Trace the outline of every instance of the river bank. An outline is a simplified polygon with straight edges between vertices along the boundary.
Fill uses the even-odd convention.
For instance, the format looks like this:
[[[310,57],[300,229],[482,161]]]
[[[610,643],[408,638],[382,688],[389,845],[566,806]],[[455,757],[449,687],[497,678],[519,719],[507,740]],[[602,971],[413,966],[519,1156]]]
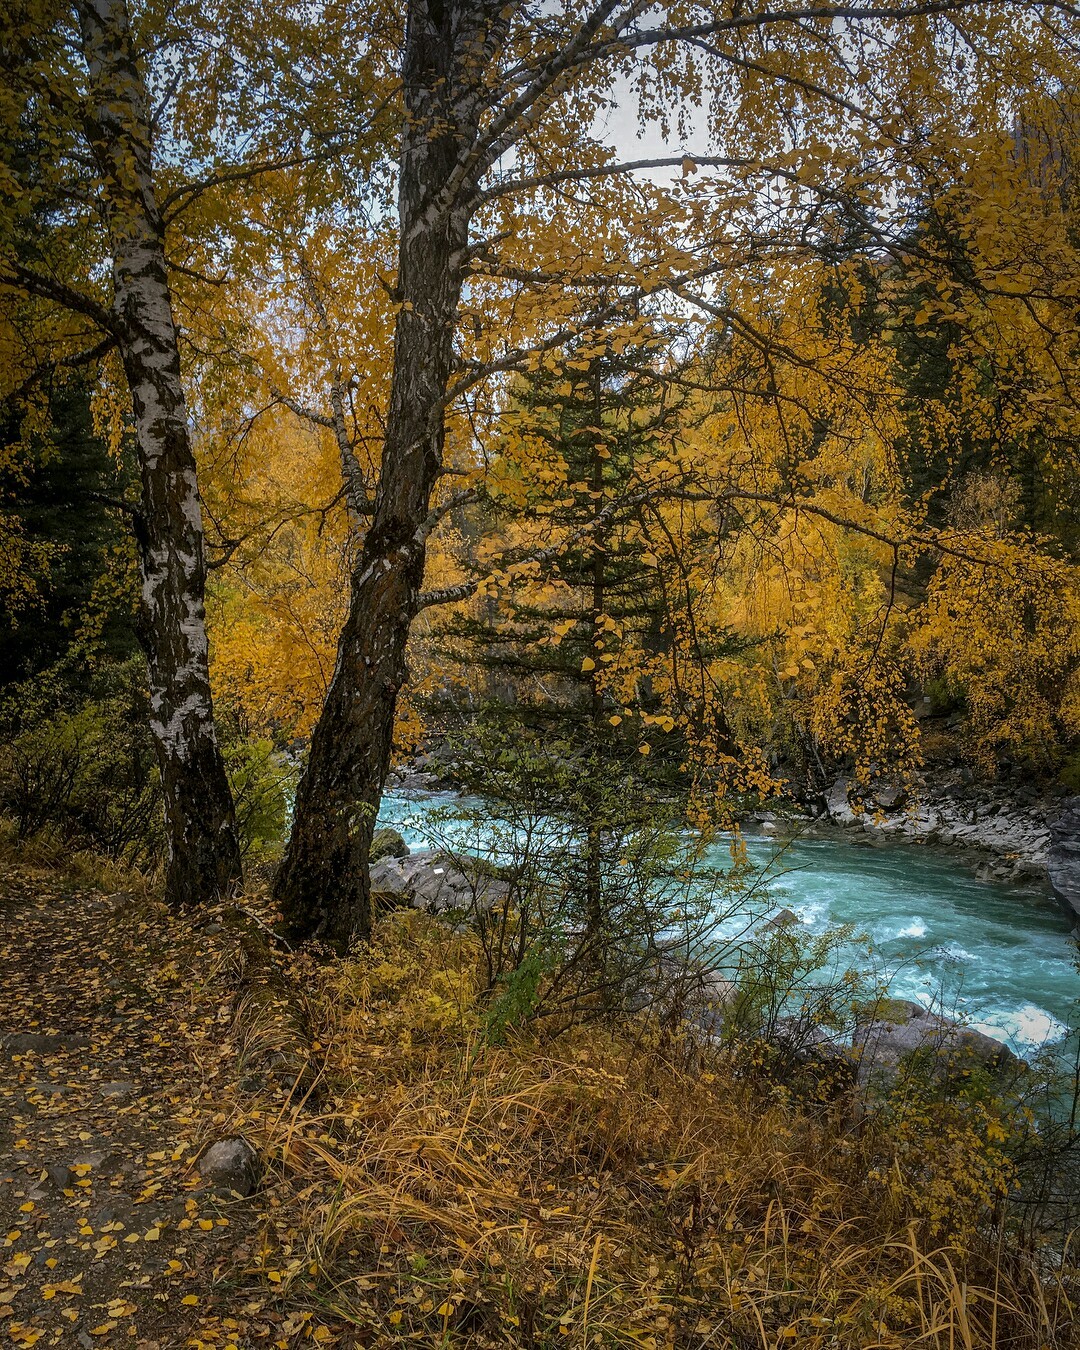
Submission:
[[[1080,937],[1080,802],[1064,792],[1008,783],[976,784],[967,779],[962,770],[952,770],[920,783],[911,795],[891,783],[866,792],[847,776],[840,775],[820,798],[815,812],[801,817],[812,829],[824,823],[845,831],[858,831],[872,842],[901,842],[947,850],[963,861],[980,880],[1052,891]],[[751,819],[770,832],[782,817],[770,812],[754,812]]]

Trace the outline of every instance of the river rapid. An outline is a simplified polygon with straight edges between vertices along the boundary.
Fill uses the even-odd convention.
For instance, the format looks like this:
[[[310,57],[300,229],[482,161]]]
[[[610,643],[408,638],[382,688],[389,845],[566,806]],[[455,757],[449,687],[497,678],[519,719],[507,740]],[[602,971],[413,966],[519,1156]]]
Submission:
[[[870,844],[838,832],[827,836],[778,838],[760,834],[744,835],[749,861],[761,872],[775,908],[787,907],[814,934],[849,923],[871,939],[873,972],[886,978],[891,994],[935,1007],[998,1039],[1029,1059],[1045,1048],[1062,1046],[1070,1026],[1076,1026],[1080,988],[1076,946],[1065,918],[1048,889],[978,879],[957,854],[909,844]],[[396,828],[414,850],[433,846],[432,821],[457,799],[447,793],[410,793],[389,793],[384,797],[378,823]],[[707,860],[714,867],[730,866],[730,847],[720,840]],[[443,820],[434,833],[445,840],[448,828]]]

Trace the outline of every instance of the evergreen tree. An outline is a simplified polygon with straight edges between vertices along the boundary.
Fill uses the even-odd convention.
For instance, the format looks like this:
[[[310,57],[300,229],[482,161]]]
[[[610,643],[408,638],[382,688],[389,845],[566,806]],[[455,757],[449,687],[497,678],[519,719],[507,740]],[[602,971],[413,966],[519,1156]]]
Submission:
[[[580,840],[581,889],[587,923],[596,931],[604,925],[606,881],[628,831],[654,817],[660,800],[673,798],[684,776],[684,750],[670,718],[660,716],[650,670],[670,652],[673,616],[650,543],[651,524],[643,508],[656,491],[652,467],[663,457],[680,412],[680,398],[662,368],[655,342],[594,358],[585,370],[563,367],[522,379],[506,416],[507,434],[494,484],[482,508],[507,545],[501,563],[523,578],[497,601],[483,600],[448,622],[442,637],[445,653],[460,664],[486,671],[488,696],[478,718],[477,788],[486,789],[492,737],[528,766],[529,790],[541,793]],[[538,550],[557,554],[557,574],[540,585],[530,583],[528,563]],[[653,747],[649,729],[655,718],[670,729]]]
[[[112,585],[112,573],[123,568],[130,536],[120,515],[106,499],[123,497],[131,472],[127,464],[118,465],[93,427],[89,392],[83,383],[70,383],[52,390],[49,402],[49,416],[45,431],[32,434],[21,461],[23,480],[6,485],[11,507],[26,540],[54,545],[47,574],[38,579],[38,601],[0,628],[0,687],[26,680],[62,660],[80,634],[92,629],[95,654],[122,661],[136,651],[133,602],[122,586]],[[0,426],[6,445],[13,445],[22,435],[25,409],[10,397],[0,411]]]

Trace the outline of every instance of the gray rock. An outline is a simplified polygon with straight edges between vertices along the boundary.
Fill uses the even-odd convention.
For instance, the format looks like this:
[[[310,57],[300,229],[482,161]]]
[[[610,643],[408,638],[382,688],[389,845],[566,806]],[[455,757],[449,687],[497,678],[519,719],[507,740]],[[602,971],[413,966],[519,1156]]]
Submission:
[[[792,910],[784,908],[764,921],[762,927],[771,930],[781,929],[791,925],[798,925],[800,921],[797,915]]]
[[[1072,797],[1063,802],[1061,812],[1049,822],[1049,844],[1047,849],[1046,868],[1055,895],[1074,925],[1074,932],[1080,931],[1080,797]]]
[[[0,1048],[4,1053],[13,1054],[32,1052],[39,1054],[49,1054],[76,1048],[82,1043],[79,1038],[69,1035],[36,1033],[13,1033],[0,1037]]]
[[[405,858],[410,856],[411,850],[398,830],[388,827],[376,829],[372,838],[369,856],[369,860],[373,864],[385,858]]]
[[[486,872],[478,862],[475,866],[436,851],[421,851],[404,858],[383,858],[370,868],[370,883],[372,892],[400,903],[435,912],[489,908],[506,896],[508,887],[505,881]]]
[[[852,1049],[856,1061],[859,1081],[865,1083],[873,1080],[889,1082],[897,1078],[905,1062],[917,1063],[937,1078],[952,1077],[974,1068],[995,1070],[1020,1063],[1012,1051],[1002,1042],[931,1011],[912,1001],[885,998],[857,1020]]]
[[[116,1172],[121,1159],[117,1154],[107,1149],[100,1149],[80,1153],[72,1159],[72,1166],[82,1169],[89,1168],[90,1174],[103,1175],[108,1175]]]
[[[130,1080],[117,1080],[102,1085],[100,1092],[103,1098],[121,1101],[126,1101],[138,1095],[138,1086]]]
[[[232,1137],[212,1143],[201,1155],[196,1164],[197,1171],[203,1180],[220,1189],[233,1192],[242,1197],[250,1196],[258,1186],[259,1174],[258,1156],[250,1144],[241,1137]]]
[[[905,805],[907,794],[903,787],[896,785],[888,785],[877,788],[875,794],[876,803],[882,810],[891,811],[900,809]]]
[[[46,1168],[48,1179],[58,1190],[63,1191],[73,1187],[75,1179],[73,1171],[69,1167],[59,1164],[54,1164]]]
[[[825,796],[825,804],[828,815],[836,824],[847,827],[855,825],[860,819],[852,809],[849,799],[849,779],[840,776],[833,784]]]
[[[712,1007],[727,1007],[734,1003],[738,994],[737,983],[727,975],[718,970],[710,969],[702,969],[699,974],[700,994],[705,1003]]]

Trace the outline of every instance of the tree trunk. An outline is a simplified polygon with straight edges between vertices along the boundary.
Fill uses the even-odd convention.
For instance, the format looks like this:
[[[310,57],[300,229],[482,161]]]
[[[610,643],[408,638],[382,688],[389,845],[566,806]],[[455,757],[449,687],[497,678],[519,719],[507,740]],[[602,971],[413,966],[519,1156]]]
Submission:
[[[410,0],[403,69],[405,112],[400,160],[398,300],[390,405],[372,521],[351,582],[350,610],[340,638],[334,677],[315,731],[297,795],[294,826],[274,890],[292,937],[319,936],[341,952],[370,933],[369,847],[390,757],[398,693],[406,678],[406,645],[423,578],[430,497],[443,464],[444,400],[455,362],[454,335],[467,253],[471,184],[444,194],[462,154],[476,142],[485,67],[498,26],[506,22],[497,5],[475,0]]]
[[[153,731],[163,787],[168,847],[166,898],[174,905],[189,906],[227,895],[241,883],[241,864],[231,794],[214,728],[204,611],[205,567],[202,516],[182,385],[177,337],[166,270],[163,221],[154,195],[146,93],[133,51],[126,0],[77,0],[88,77],[87,132],[103,181],[102,195],[113,256],[114,312],[121,356],[132,396],[141,479],[141,505],[136,528],[141,574],[140,635],[147,653]]]
[[[593,751],[597,755],[604,735],[604,704],[600,681],[601,669],[599,645],[604,639],[603,621],[605,604],[606,558],[606,529],[597,529],[593,535],[592,584],[590,623],[592,634],[592,657],[595,663],[588,675]],[[595,808],[588,824],[586,857],[587,919],[594,941],[599,941],[604,927],[602,868],[603,834],[598,812]],[[602,368],[596,361],[593,371],[593,415],[595,427],[590,488],[590,506],[598,512],[604,507],[604,462],[600,452],[603,442]]]

